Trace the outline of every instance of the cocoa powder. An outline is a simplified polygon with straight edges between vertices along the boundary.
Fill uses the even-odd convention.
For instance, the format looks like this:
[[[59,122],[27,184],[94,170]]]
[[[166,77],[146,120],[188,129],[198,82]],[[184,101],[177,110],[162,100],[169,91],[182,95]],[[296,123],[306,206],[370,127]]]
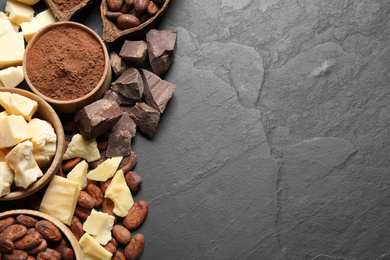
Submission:
[[[64,25],[51,28],[37,39],[34,45],[29,51],[26,58],[26,73],[31,83],[39,92],[48,97],[57,100],[72,100],[86,95],[96,87],[103,75],[105,63],[104,54],[103,50],[99,42],[91,35],[87,32],[79,28]]]
[[[58,9],[60,9],[62,11],[66,11],[71,9],[82,2],[81,0],[54,0],[53,2],[57,5]]]

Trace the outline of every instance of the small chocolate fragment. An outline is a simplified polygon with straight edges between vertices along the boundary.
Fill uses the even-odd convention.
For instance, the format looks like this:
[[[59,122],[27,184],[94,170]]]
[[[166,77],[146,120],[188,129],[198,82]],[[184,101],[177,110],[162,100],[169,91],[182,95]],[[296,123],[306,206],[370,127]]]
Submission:
[[[127,156],[131,154],[131,139],[135,136],[136,132],[136,123],[127,113],[123,113],[122,117],[112,129],[112,131],[109,136],[108,143],[108,147],[106,151],[106,156],[110,157],[123,156]]]
[[[163,113],[169,100],[170,100],[176,87],[175,85],[163,80],[159,77],[153,73],[147,70],[143,69],[141,71],[143,78],[144,83],[144,87],[145,103],[157,110],[161,113]]]
[[[121,95],[121,94],[114,91],[110,89],[106,91],[103,97],[103,98],[107,99],[112,100],[118,103],[118,105],[133,105],[137,102],[135,101],[133,101]]]
[[[86,106],[75,114],[75,121],[78,125],[81,135],[86,139],[91,139],[95,138],[110,129],[116,124],[122,115],[121,109],[118,104],[114,101],[106,99],[101,99]]]
[[[120,77],[115,81],[111,84],[111,88],[116,91],[128,100],[133,101],[137,101],[141,100],[142,97],[144,92],[144,84],[140,72],[136,69],[132,67],[127,69],[126,69]]]
[[[137,125],[140,129],[147,137],[151,137],[155,134],[160,118],[160,114],[158,111],[144,103],[136,103],[136,104],[130,112],[130,116],[134,119]]]
[[[160,30],[152,29],[146,33],[146,37],[148,49],[149,58],[150,62],[153,72],[159,76],[163,75],[167,71],[171,65],[174,59],[175,53],[175,49],[177,37],[177,29]]]
[[[125,40],[125,41],[120,51],[119,55],[122,59],[127,60],[136,64],[137,65],[144,65],[145,63],[146,58],[147,54],[147,43],[144,41],[133,41]]]
[[[110,55],[110,59],[111,67],[112,67],[115,74],[115,75],[119,76],[125,71],[127,67],[125,63],[117,53],[113,52],[111,52]]]

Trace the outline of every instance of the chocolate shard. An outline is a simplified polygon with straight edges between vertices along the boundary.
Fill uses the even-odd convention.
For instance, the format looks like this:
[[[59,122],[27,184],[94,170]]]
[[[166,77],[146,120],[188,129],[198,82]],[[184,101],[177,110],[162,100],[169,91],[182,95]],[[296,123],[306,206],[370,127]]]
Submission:
[[[144,89],[145,103],[157,110],[161,113],[163,113],[169,100],[170,100],[176,87],[175,85],[163,80],[155,74],[147,70],[143,69],[141,71],[143,77],[144,85]]]
[[[135,121],[130,117],[129,113],[122,113],[122,116],[118,122],[112,127],[112,131],[116,131],[120,130],[127,131],[129,132],[131,137],[135,137],[136,133],[136,128],[137,126]]]
[[[115,74],[115,75],[119,76],[125,71],[127,67],[125,63],[117,53],[113,52],[111,52],[110,55],[110,60],[111,66]]]
[[[106,91],[103,97],[105,99],[113,100],[114,101],[118,103],[118,105],[133,105],[137,102],[132,100],[125,98],[127,97],[122,96],[121,94],[116,92],[111,89],[110,89]]]
[[[108,140],[108,146],[106,152],[106,156],[110,157],[121,156],[127,156],[131,154],[131,139],[135,136],[136,132],[136,128],[137,126],[135,122],[128,113],[123,113],[119,121],[112,127],[112,131],[109,135]]]
[[[177,37],[177,29],[160,30],[152,29],[146,33],[146,37],[149,57],[150,62],[153,72],[159,76],[163,75],[167,71],[171,65],[174,59],[175,53],[175,49]]]
[[[111,84],[111,89],[116,91],[128,100],[131,101],[135,102],[140,101],[143,95],[144,91],[144,85],[141,74],[140,73],[136,68],[132,67],[127,69],[126,69],[120,77],[115,81]]]
[[[146,58],[147,54],[147,43],[144,41],[133,41],[125,40],[124,44],[123,44],[121,49],[119,55],[122,59],[129,61],[135,64],[140,66],[145,65]]]
[[[93,139],[102,134],[113,127],[118,121],[121,118],[122,114],[121,110],[118,104],[114,101],[106,99],[101,99],[86,106],[75,114],[75,121],[77,124],[81,135],[86,139]]]
[[[130,112],[130,116],[134,119],[137,125],[140,129],[146,136],[150,138],[151,137],[155,134],[160,118],[160,114],[158,111],[144,103],[136,103],[136,104]]]

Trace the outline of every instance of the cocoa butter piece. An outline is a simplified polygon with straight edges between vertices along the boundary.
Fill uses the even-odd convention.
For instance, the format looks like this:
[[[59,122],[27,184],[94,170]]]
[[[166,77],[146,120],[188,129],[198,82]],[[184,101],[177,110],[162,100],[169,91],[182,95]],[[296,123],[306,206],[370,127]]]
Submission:
[[[137,125],[140,129],[147,137],[151,137],[155,134],[160,118],[160,113],[152,107],[144,103],[136,103],[136,104],[130,112],[130,116],[134,119]]]
[[[110,60],[111,66],[115,74],[115,75],[119,76],[125,71],[127,67],[125,63],[117,53],[113,52],[111,52],[110,55]]]
[[[115,81],[111,84],[111,89],[118,92],[120,94],[127,99],[131,101],[140,101],[143,95],[144,91],[144,85],[141,74],[140,73],[136,68],[132,67],[127,69],[126,69],[120,77]]]
[[[175,49],[177,37],[177,29],[160,30],[152,29],[146,33],[146,37],[150,64],[152,68],[153,72],[159,76],[163,75],[170,67],[174,59],[175,53]]]
[[[121,110],[118,104],[114,101],[106,99],[101,99],[86,106],[75,114],[75,121],[78,125],[81,135],[86,139],[92,139],[97,137],[113,127],[120,118],[122,114]]]
[[[175,85],[163,80],[155,74],[147,70],[143,69],[141,71],[143,78],[144,83],[144,87],[145,103],[157,110],[161,113],[163,113],[169,100],[170,100],[173,94],[176,87]]]
[[[144,41],[133,41],[125,40],[124,44],[123,44],[119,53],[120,58],[131,62],[136,64],[137,65],[144,65],[146,60],[147,52],[147,43]]]

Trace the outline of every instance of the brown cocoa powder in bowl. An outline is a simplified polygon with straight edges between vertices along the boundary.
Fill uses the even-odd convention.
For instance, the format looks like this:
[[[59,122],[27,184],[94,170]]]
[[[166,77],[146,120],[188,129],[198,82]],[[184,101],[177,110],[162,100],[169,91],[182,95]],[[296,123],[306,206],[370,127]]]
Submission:
[[[54,27],[42,34],[35,42],[28,52],[25,64],[26,73],[31,83],[35,89],[45,96],[57,100],[73,100],[84,96],[93,90],[102,78],[105,66],[105,57],[101,44],[91,34],[79,28],[65,25]]]

